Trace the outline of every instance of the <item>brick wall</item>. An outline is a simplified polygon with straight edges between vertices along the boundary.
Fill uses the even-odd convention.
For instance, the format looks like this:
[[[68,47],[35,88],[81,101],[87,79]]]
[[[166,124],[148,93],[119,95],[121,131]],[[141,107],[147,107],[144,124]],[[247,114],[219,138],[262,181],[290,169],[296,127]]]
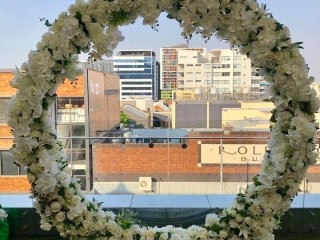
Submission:
[[[58,97],[83,97],[84,95],[84,76],[82,75],[80,76],[78,76],[76,81],[72,82],[70,80],[66,79],[64,83],[59,86],[56,93]]]
[[[11,132],[11,128],[7,125],[0,125],[0,136],[5,138],[6,137],[12,137]],[[13,141],[14,140],[6,139],[0,139],[0,150],[7,150],[11,148]]]
[[[103,181],[132,181],[139,176],[144,176],[149,175],[153,177],[155,176],[164,179],[169,173],[170,177],[170,181],[202,181],[205,179],[213,181],[219,181],[220,169],[220,164],[215,164],[199,165],[199,146],[198,141],[210,143],[219,143],[220,139],[206,139],[204,137],[220,137],[221,133],[213,134],[209,132],[195,132],[190,134],[194,137],[203,137],[204,139],[187,139],[187,148],[183,149],[181,144],[169,144],[155,143],[153,148],[150,148],[148,144],[135,143],[117,144],[97,143],[92,146],[93,168],[93,178]],[[246,179],[251,180],[253,176],[260,172],[260,163],[254,164],[247,164],[224,164],[223,169],[224,179],[227,181],[242,181]],[[268,132],[250,132],[248,133],[234,132],[225,139],[223,143],[247,143],[254,144],[267,142],[267,138],[271,134]],[[320,181],[317,176],[320,172],[320,165],[312,166],[308,171],[308,177],[314,181]],[[263,135],[266,139],[245,139],[251,137],[262,137]],[[236,140],[231,138],[237,136],[244,137]]]
[[[97,136],[97,131],[100,131],[110,129],[116,126],[120,121],[120,111],[119,88],[119,76],[114,74],[105,73],[89,70],[88,75],[89,109],[89,116],[90,136]],[[117,90],[112,94],[106,94],[105,92],[109,90]]]
[[[0,97],[10,97],[16,93],[16,89],[15,89],[11,87],[9,82],[13,79],[14,76],[13,73],[9,72],[0,72]]]
[[[117,181],[110,176],[119,177],[124,181],[129,181],[135,176],[141,176],[145,175],[158,176],[162,178],[170,174],[170,181],[199,181],[205,179],[219,181],[220,169],[220,164],[199,165],[199,148],[198,139],[189,139],[187,142],[187,148],[182,148],[182,144],[169,144],[155,143],[153,148],[150,148],[148,144],[141,144],[129,143],[123,145],[119,144],[108,144],[100,143],[94,144],[92,149],[93,157],[93,177],[99,179],[99,181]],[[259,172],[260,164],[250,164],[250,167],[246,164],[229,164],[224,166],[223,172],[226,180],[228,178],[232,181],[237,174],[242,180],[248,175],[251,177]],[[220,140],[211,140],[213,144]]]
[[[30,185],[26,177],[27,176],[0,176],[0,193],[30,193]]]

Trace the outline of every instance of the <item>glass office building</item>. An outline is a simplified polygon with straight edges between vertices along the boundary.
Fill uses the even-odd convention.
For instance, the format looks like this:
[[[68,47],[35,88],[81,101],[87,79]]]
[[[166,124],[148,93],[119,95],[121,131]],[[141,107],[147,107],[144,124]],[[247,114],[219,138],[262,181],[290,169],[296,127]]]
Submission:
[[[158,95],[158,86],[156,72],[156,57],[154,51],[144,50],[120,50],[117,55],[113,57],[114,73],[119,74],[120,80],[120,100],[133,99],[152,99],[156,100]]]

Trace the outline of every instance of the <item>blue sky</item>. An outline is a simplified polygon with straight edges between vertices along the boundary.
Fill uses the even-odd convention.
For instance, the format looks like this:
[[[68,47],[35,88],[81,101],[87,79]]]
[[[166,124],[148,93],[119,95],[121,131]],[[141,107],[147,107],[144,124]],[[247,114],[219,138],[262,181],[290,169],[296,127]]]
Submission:
[[[52,21],[63,11],[67,10],[68,6],[75,1],[72,0],[0,0],[0,27],[1,31],[0,46],[0,68],[13,68],[20,65],[26,60],[30,50],[35,49],[36,43],[40,40],[42,35],[47,29],[38,18],[46,18]],[[304,49],[301,51],[310,69],[310,75],[315,76],[317,82],[320,82],[320,6],[319,0],[258,0],[258,2],[267,4],[267,8],[279,22],[289,27],[293,41],[295,42],[302,41]],[[116,51],[120,49],[150,49],[155,51],[158,56],[160,47],[166,47],[186,43],[180,34],[181,30],[176,22],[167,20],[164,14],[160,19],[160,24],[158,32],[153,31],[150,27],[142,25],[139,20],[133,25],[122,27],[121,30],[126,39],[120,43]],[[206,43],[199,37],[194,37],[189,44],[190,47],[206,47],[207,49],[220,48],[227,48],[229,45],[225,42],[221,42],[213,39]],[[85,56],[81,56],[79,60],[85,60]]]

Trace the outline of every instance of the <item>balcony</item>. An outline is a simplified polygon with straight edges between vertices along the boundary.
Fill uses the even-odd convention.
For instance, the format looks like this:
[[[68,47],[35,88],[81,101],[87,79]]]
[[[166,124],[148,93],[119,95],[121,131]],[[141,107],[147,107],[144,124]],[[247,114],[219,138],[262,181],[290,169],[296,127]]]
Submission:
[[[69,122],[76,123],[84,123],[85,121],[85,108],[81,107],[69,107],[71,108],[57,109],[56,119],[58,123],[71,123]]]

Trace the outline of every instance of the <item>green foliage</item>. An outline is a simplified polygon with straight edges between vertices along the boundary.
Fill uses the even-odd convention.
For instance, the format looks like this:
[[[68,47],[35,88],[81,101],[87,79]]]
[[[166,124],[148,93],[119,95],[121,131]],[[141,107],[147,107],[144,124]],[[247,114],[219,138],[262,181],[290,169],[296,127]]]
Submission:
[[[132,224],[138,223],[137,216],[138,215],[134,212],[129,210],[122,209],[122,210],[120,214],[116,216],[116,222],[124,229],[129,229]]]
[[[51,27],[52,24],[48,19],[44,18],[40,18],[40,22],[44,21],[44,25],[48,27]]]
[[[272,123],[276,123],[277,122],[276,119],[277,110],[275,109],[274,109],[271,111],[272,115],[270,119],[271,124]]]
[[[129,124],[130,120],[128,116],[122,111],[120,113],[120,123],[124,124],[124,126],[127,126]]]
[[[130,12],[128,12],[122,9],[118,10],[120,11],[113,11],[110,16],[109,21],[111,25],[116,26],[124,24],[129,18],[130,14]]]

